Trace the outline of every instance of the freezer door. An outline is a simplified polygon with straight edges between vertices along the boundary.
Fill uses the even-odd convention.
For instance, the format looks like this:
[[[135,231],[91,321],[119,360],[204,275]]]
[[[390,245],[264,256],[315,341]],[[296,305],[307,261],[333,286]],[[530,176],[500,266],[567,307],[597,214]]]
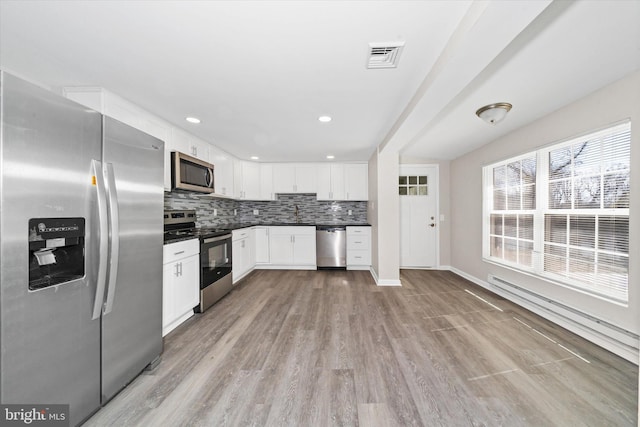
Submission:
[[[96,200],[95,188],[92,184],[92,160],[101,157],[101,115],[77,104],[2,72],[2,133],[0,141],[0,170],[2,174],[0,194],[0,401],[4,404],[70,404],[70,425],[76,425],[100,407],[100,319],[91,320],[96,289],[97,241],[96,213],[93,207]],[[28,286],[30,264],[35,265],[29,250],[30,218],[84,218],[85,230],[84,276],[46,288],[30,291]],[[46,262],[62,263],[65,251],[57,247]]]
[[[109,220],[111,226],[109,271],[105,305],[102,318],[102,361],[103,365],[102,392],[103,404],[111,398],[162,352],[162,276],[164,177],[164,142],[108,117],[104,117],[103,166],[107,188]]]

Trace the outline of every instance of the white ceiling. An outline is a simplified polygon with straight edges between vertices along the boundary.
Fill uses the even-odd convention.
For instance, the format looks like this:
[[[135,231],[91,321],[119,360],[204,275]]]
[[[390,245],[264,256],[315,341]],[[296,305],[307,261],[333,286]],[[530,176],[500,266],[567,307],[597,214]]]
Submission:
[[[0,67],[58,91],[65,86],[101,86],[243,159],[256,154],[262,161],[322,161],[330,153],[338,160],[367,160],[378,145],[401,151],[403,155],[450,160],[559,108],[640,68],[640,1],[609,1],[553,2],[540,0],[511,2],[423,1],[24,1],[0,0]],[[366,70],[368,42],[388,42],[405,41],[397,69]],[[510,102],[515,106],[504,122],[492,128],[473,115],[481,105],[501,101]],[[198,116],[203,122],[194,126],[183,121],[186,116]],[[317,117],[326,114],[334,118],[329,124],[318,123]]]

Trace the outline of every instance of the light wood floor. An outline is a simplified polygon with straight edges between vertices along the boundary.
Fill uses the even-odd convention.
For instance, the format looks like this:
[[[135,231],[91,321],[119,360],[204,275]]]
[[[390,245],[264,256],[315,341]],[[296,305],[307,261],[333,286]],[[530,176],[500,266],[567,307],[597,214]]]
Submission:
[[[145,372],[88,421],[87,426],[412,426],[637,426],[638,378],[637,367],[447,271],[402,271],[402,288],[376,287],[368,272],[347,271],[284,271],[262,270],[253,272],[227,296],[203,315],[197,315],[166,337],[162,363],[152,372]]]

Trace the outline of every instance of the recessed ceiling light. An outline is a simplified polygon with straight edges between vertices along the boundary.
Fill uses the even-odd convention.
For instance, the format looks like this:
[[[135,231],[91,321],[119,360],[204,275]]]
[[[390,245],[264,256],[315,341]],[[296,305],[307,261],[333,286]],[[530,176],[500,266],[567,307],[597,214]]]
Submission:
[[[201,122],[200,119],[193,117],[187,117],[186,120],[187,121],[194,124],[199,124]]]
[[[253,160],[257,160],[260,158],[257,156],[251,156],[250,159]]]
[[[329,159],[333,159],[336,157],[333,155],[327,155],[326,158]]]
[[[325,116],[327,115],[318,117],[318,120],[321,122],[326,123],[331,121],[333,119],[329,116]]]

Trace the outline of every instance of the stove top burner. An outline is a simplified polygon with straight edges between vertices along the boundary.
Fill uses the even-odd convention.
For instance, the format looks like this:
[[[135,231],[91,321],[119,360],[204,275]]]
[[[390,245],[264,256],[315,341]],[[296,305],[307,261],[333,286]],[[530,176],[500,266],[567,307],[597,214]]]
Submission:
[[[164,242],[167,243],[173,241],[185,240],[191,238],[196,238],[203,239],[211,237],[215,237],[226,234],[230,234],[232,230],[221,228],[199,228],[191,227],[189,228],[177,229],[165,231],[164,236]]]

